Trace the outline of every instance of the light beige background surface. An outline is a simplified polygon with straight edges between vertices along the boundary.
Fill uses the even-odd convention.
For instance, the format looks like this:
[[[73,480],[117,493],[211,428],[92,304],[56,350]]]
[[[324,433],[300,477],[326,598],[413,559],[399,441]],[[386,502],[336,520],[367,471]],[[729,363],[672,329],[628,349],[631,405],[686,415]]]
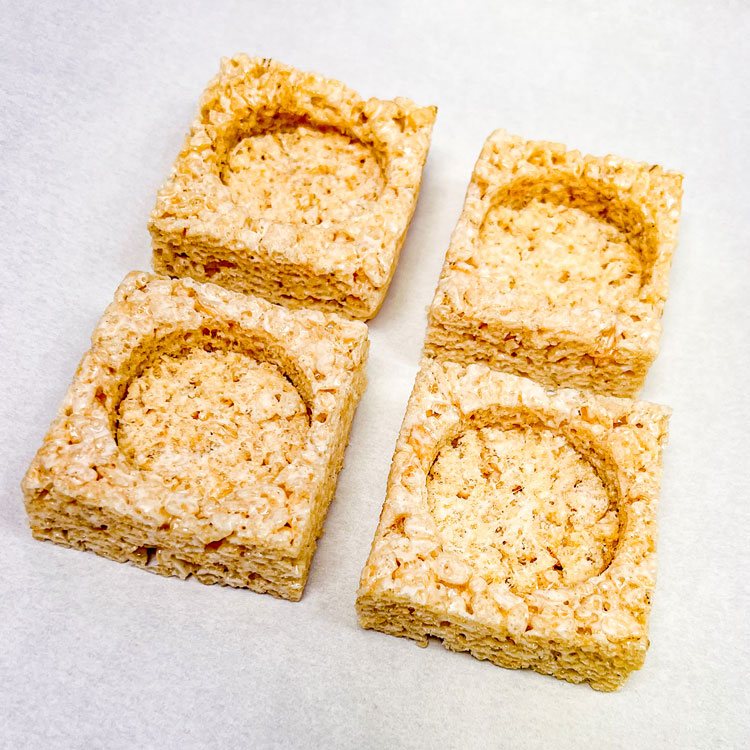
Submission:
[[[2,106],[0,315],[3,341],[0,374],[2,504],[0,510],[0,747],[109,748],[157,747],[732,748],[750,745],[746,675],[750,667],[748,513],[748,331],[750,159],[746,135],[750,112],[750,8],[741,2],[314,3],[35,3],[3,2],[0,36]],[[439,107],[422,193],[389,297],[371,327],[370,384],[356,416],[344,468],[303,600],[295,605],[256,594],[161,578],[86,554],[34,542],[27,529],[18,484],[88,344],[88,337],[122,277],[133,268],[150,268],[147,216],[219,57],[242,50],[339,78],[365,96],[404,96]],[[674,406],[660,511],[659,573],[647,663],[619,693],[606,695],[529,673],[507,671],[446,651],[436,643],[424,651],[403,640],[358,629],[354,609],[355,590],[380,511],[391,453],[416,370],[428,306],[472,168],[485,137],[497,126],[528,137],[556,140],[594,154],[614,153],[682,170],[686,175],[682,223],[660,356],[647,381],[644,397]]]

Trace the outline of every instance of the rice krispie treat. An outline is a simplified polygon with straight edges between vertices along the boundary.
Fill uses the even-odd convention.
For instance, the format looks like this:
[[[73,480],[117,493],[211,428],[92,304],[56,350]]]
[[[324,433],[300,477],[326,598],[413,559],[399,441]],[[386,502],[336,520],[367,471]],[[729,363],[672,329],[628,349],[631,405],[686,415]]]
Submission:
[[[501,370],[526,376],[548,385],[566,385],[622,396],[636,394],[657,354],[663,308],[668,290],[668,274],[676,241],[682,191],[680,174],[617,157],[586,157],[559,144],[525,140],[498,129],[485,143],[469,185],[461,218],[453,234],[429,316],[425,354],[467,364],[482,360]]]
[[[313,307],[364,319],[374,316],[385,297],[416,202],[437,108],[421,107],[402,97],[393,101],[365,100],[339,82],[295,69],[272,60],[239,55],[222,61],[220,72],[202,94],[199,111],[170,176],[161,189],[150,221],[154,269],[170,276],[190,276],[291,306]]]
[[[415,383],[395,451],[383,510],[367,564],[362,573],[357,604],[361,626],[427,643],[428,636],[439,637],[446,647],[510,668],[528,668],[574,682],[586,682],[598,690],[615,690],[644,660],[648,644],[648,621],[656,569],[656,516],[661,470],[661,450],[666,441],[668,410],[649,403],[570,390],[549,391],[527,379],[489,369],[485,364],[471,366],[426,359]]]
[[[127,276],[92,336],[92,349],[84,356],[60,409],[22,484],[33,536],[132,563],[157,573],[247,588],[294,600],[299,599],[343,459],[352,416],[364,386],[368,338],[365,324],[316,311],[293,311],[259,299],[188,279],[176,281],[136,272]]]

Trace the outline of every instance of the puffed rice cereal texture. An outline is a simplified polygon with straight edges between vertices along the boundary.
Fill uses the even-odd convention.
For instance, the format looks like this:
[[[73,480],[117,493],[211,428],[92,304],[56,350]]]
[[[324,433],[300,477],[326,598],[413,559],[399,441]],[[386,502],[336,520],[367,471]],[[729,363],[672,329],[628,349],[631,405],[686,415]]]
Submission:
[[[493,370],[482,364],[463,365],[427,359],[418,375],[395,450],[385,501],[368,561],[361,576],[357,605],[361,626],[426,643],[430,635],[442,639],[444,646],[508,668],[525,668],[607,692],[620,687],[630,673],[642,666],[648,646],[648,621],[656,573],[656,515],[661,472],[661,453],[667,438],[668,409],[653,404],[566,389],[548,390],[531,380]]]
[[[212,285],[133,272],[126,277],[93,334],[91,349],[85,354],[54,422],[22,482],[31,531],[36,538],[89,551],[157,573],[246,588],[293,600],[299,600],[343,460],[352,416],[364,387],[368,337],[366,324],[317,311],[292,310]]]
[[[220,71],[201,96],[199,111],[170,175],[160,191],[149,225],[153,241],[153,265],[157,272],[176,277],[189,276],[294,307],[311,307],[362,319],[373,317],[385,298],[417,199],[437,108],[418,106],[406,98],[365,100],[340,82],[265,59],[239,55],[222,61]]]
[[[550,386],[570,386],[620,396],[637,394],[658,351],[662,313],[668,290],[668,275],[676,243],[682,192],[682,174],[613,156],[584,156],[557,143],[527,141],[499,129],[487,139],[474,170],[461,216],[453,234],[429,316],[425,354],[466,364],[480,360],[504,371],[528,377]]]

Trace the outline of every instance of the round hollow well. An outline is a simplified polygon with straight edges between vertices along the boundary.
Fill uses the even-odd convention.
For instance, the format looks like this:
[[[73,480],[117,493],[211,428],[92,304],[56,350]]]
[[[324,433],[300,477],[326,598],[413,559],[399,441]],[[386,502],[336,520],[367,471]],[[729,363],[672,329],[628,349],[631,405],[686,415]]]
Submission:
[[[306,402],[278,364],[260,359],[236,346],[223,346],[221,341],[155,351],[131,379],[119,403],[116,433],[118,446],[127,459],[139,469],[155,473],[172,489],[185,491],[202,500],[219,502],[238,492],[272,484],[282,470],[298,457],[306,442],[309,425],[309,411]]]
[[[582,178],[560,175],[556,179],[518,180],[497,190],[482,221],[474,254],[476,261],[492,274],[493,280],[504,291],[517,290],[547,298],[557,304],[586,304],[618,310],[625,302],[638,298],[644,285],[648,282],[654,259],[654,239],[640,208],[617,195],[610,186]]]
[[[574,585],[602,572],[611,562],[619,537],[619,522],[616,500],[591,463],[562,436],[540,425],[526,426],[482,426],[466,430],[439,450],[427,477],[427,498],[430,511],[437,525],[444,549],[457,554],[488,581],[507,584],[519,593],[548,588]]]
[[[317,225],[325,222],[342,223],[379,198],[386,182],[378,158],[372,147],[330,126],[318,126],[305,120],[285,118],[283,122],[273,124],[266,129],[242,136],[227,152],[220,178],[230,190],[234,201],[245,208],[251,217],[273,221]]]

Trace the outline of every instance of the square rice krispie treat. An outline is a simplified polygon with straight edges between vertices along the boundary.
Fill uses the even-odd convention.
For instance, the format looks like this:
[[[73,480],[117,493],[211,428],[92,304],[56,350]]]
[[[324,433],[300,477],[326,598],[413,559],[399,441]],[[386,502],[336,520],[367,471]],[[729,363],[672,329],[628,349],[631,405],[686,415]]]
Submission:
[[[658,351],[662,312],[668,290],[668,274],[676,242],[682,191],[680,174],[613,156],[586,157],[559,144],[524,140],[498,129],[485,143],[469,185],[461,218],[453,234],[429,317],[425,354],[467,364],[482,360],[501,370],[526,376],[548,385],[566,385],[621,396],[637,393]]]
[[[156,271],[172,276],[189,276],[288,305],[313,307],[363,319],[373,317],[385,297],[416,202],[437,108],[421,107],[402,97],[393,101],[365,100],[339,82],[295,69],[272,60],[239,55],[222,61],[221,69],[202,95],[200,108],[170,176],[161,189],[150,222]]]
[[[384,507],[368,561],[362,574],[357,604],[361,626],[427,643],[428,635],[442,639],[445,646],[509,668],[528,668],[573,682],[586,682],[598,690],[613,690],[642,665],[648,645],[648,621],[656,569],[656,515],[661,469],[661,450],[666,441],[668,411],[653,404],[564,389],[552,392],[529,380],[476,364],[470,366],[426,360],[416,381],[396,447]]]
[[[134,564],[160,574],[243,587],[293,600],[301,598],[310,563],[343,459],[353,413],[364,386],[368,340],[366,324],[315,311],[292,311],[262,300],[191,280],[175,281],[137,272],[128,274],[92,336],[92,347],[83,359],[61,407],[22,484],[33,536]]]

